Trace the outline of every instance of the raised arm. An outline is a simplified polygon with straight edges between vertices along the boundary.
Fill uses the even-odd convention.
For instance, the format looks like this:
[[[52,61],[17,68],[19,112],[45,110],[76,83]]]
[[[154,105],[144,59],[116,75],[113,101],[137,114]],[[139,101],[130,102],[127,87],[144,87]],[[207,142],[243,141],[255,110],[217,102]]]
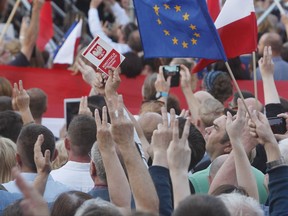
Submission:
[[[82,76],[82,78],[87,84],[91,86],[91,90],[89,95],[104,95],[104,88],[106,79],[105,78],[103,73],[95,71],[91,66],[87,64],[80,58],[77,59],[76,65],[77,69],[81,72]]]
[[[125,53],[131,51],[131,48],[126,44],[122,44],[113,42],[112,39],[107,36],[103,30],[101,24],[99,17],[98,8],[102,0],[91,0],[90,4],[90,8],[88,14],[88,22],[90,31],[93,37],[97,37],[95,36],[97,35],[118,51],[122,53]]]
[[[128,175],[130,185],[136,205],[136,209],[141,211],[148,212],[158,213],[159,209],[159,201],[153,182],[149,173],[143,162],[137,149],[135,145],[133,135],[134,131],[134,127],[131,121],[126,118],[124,114],[124,108],[122,96],[118,96],[118,107],[117,109],[109,99],[108,101],[108,105],[111,122],[111,130],[113,139],[117,145],[122,155]]]
[[[172,76],[168,76],[167,80],[165,80],[163,72],[163,66],[160,66],[159,69],[159,71],[157,75],[157,78],[155,82],[155,88],[157,93],[162,93],[162,96],[156,100],[164,102],[166,107],[167,107],[167,101],[170,89],[171,77]]]
[[[237,185],[243,186],[246,190],[250,190],[251,184],[254,183],[249,181],[254,179],[254,176],[249,179],[242,179],[246,175],[250,176],[251,167],[249,162],[247,156],[251,151],[257,145],[257,141],[250,134],[248,123],[246,119],[244,120],[243,114],[245,113],[244,107],[242,101],[238,101],[240,106],[238,110],[237,115],[235,121],[231,120],[231,116],[228,114],[226,125],[226,130],[229,136],[231,144],[233,149],[215,176],[210,186],[209,190],[209,194],[213,193],[218,187],[224,184]],[[256,192],[252,189],[249,193],[249,195],[258,200]],[[244,149],[245,154],[246,155],[242,154]],[[241,127],[237,127],[237,125],[241,125]],[[241,174],[243,171],[245,174]]]
[[[270,104],[280,104],[280,101],[277,89],[274,80],[274,64],[272,58],[272,50],[270,46],[269,47],[265,46],[264,51],[263,57],[258,61],[261,75],[262,76],[264,93],[265,105]]]
[[[24,125],[29,123],[34,122],[34,120],[29,107],[30,99],[29,95],[23,87],[23,83],[21,79],[19,82],[19,89],[17,83],[14,83],[13,94],[12,102],[14,111],[15,110],[17,110],[19,111],[22,118],[23,122]]]
[[[237,115],[235,120],[232,119],[232,115],[228,112],[227,114],[226,129],[230,139],[233,148],[235,165],[237,180],[238,185],[242,187],[246,190],[249,195],[258,201],[259,198],[256,181],[251,169],[251,166],[243,145],[243,132],[238,131],[248,126],[245,123],[249,120],[245,117],[246,113],[242,100],[238,99],[238,108]]]
[[[107,4],[109,4],[111,10],[114,16],[115,16],[116,22],[119,25],[126,25],[130,20],[127,14],[124,9],[125,8],[122,8],[118,2],[114,0],[105,0],[104,2]]]
[[[269,192],[269,215],[273,216],[284,215],[287,213],[288,197],[288,190],[287,192],[288,184],[288,168],[287,163],[282,157],[279,149],[278,144],[272,132],[268,121],[266,117],[261,112],[253,111],[252,115],[252,119],[249,125],[251,134],[256,137],[259,142],[264,146],[267,156],[267,172],[269,175],[269,186],[268,184]]]
[[[106,173],[109,193],[110,199],[112,203],[119,207],[123,214],[128,214],[132,208],[130,207],[131,201],[131,192],[128,181],[122,166],[119,159],[116,151],[115,144],[112,138],[107,120],[107,108],[103,106],[102,115],[102,122],[99,115],[99,112],[96,108],[95,113],[95,119],[97,127],[97,144],[99,148],[102,158]],[[117,178],[114,177],[117,176]]]
[[[23,40],[21,40],[21,51],[26,57],[28,61],[30,61],[36,42],[38,35],[39,28],[40,12],[42,7],[44,3],[44,0],[33,0],[32,14],[30,22],[30,24],[27,30],[24,34],[23,36]],[[20,37],[22,36],[21,34]]]
[[[167,154],[167,150],[172,139],[172,127],[169,127],[167,111],[165,107],[161,107],[162,119],[162,123],[158,125],[158,129],[154,131],[151,142],[151,146],[153,154],[153,163],[149,170],[158,194],[160,204],[159,213],[161,215],[170,215],[173,210],[171,185],[168,164]],[[171,125],[174,125],[175,121],[175,110],[171,109],[170,113],[171,119]]]
[[[37,175],[34,181],[34,187],[38,190],[41,195],[43,195],[45,190],[46,184],[49,174],[51,171],[52,167],[50,159],[50,151],[48,150],[46,150],[44,156],[43,155],[41,151],[41,147],[44,141],[44,137],[41,133],[38,137],[36,142],[34,146],[34,161],[36,165],[37,173]]]
[[[189,110],[191,114],[191,118],[192,122],[196,122],[198,118],[199,109],[200,105],[198,100],[197,99],[194,95],[191,84],[191,75],[189,69],[184,65],[180,65],[181,69],[180,71],[181,79],[181,88],[186,100],[187,105],[188,103]]]
[[[179,129],[178,122],[177,118],[173,127],[173,133],[172,140],[167,151],[168,162],[170,173],[173,189],[174,205],[174,209],[176,209],[181,201],[190,195],[190,190],[188,177],[188,173],[187,171],[190,163],[191,157],[191,150],[189,147],[187,138],[188,138],[190,126],[190,121],[189,117],[186,121],[183,132],[181,138],[179,138]]]

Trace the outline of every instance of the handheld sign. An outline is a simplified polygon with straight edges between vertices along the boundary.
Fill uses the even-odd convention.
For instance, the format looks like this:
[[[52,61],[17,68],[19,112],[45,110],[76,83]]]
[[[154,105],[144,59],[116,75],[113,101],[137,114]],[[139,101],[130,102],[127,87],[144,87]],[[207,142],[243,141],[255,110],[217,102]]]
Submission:
[[[114,49],[102,39],[98,36],[96,36],[82,54],[83,58],[84,57],[103,72],[107,74],[108,74],[108,70],[107,67],[111,67],[118,68],[125,58],[124,56]]]

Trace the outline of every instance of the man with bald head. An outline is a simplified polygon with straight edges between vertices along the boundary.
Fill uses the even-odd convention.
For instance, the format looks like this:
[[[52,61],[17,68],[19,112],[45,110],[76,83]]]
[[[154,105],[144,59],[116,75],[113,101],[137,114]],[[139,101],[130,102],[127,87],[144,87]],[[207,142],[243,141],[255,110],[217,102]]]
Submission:
[[[272,52],[272,59],[274,63],[274,80],[288,80],[288,63],[283,60],[281,56],[282,43],[283,43],[281,38],[280,35],[274,32],[269,32],[262,35],[258,43],[258,53],[262,58],[263,54],[265,45],[266,46],[271,46]],[[260,71],[258,66],[256,73],[257,73],[257,80],[262,80],[261,76]]]

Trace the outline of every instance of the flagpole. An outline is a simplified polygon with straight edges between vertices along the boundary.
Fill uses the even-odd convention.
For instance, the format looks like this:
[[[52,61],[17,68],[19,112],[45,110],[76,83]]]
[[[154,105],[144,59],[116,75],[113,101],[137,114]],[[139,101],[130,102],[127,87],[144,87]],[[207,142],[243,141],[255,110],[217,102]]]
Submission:
[[[284,15],[285,14],[285,10],[284,9],[280,3],[280,1],[278,0],[274,0],[274,2],[275,2],[277,7],[278,7],[279,10],[281,15]]]
[[[238,92],[241,99],[248,114],[251,119],[251,115],[245,102],[244,99],[243,95],[236,80],[228,62],[226,60],[225,64],[231,77]]]
[[[256,67],[256,53],[254,50],[252,54],[253,56],[253,74],[254,88],[254,92],[256,103],[256,108],[258,111],[258,93],[257,82]]]
[[[4,37],[4,36],[6,33],[10,24],[11,23],[14,16],[18,8],[21,1],[22,0],[17,0],[11,12],[5,25],[1,33],[0,38],[0,43],[1,43]]]

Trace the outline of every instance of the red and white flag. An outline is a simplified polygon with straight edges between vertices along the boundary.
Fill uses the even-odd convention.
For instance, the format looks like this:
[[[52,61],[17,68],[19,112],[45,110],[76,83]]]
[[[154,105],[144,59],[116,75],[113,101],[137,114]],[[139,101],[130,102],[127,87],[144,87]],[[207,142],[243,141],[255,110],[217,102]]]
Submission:
[[[71,65],[72,64],[77,53],[77,51],[81,37],[82,25],[82,19],[78,20],[80,21],[75,21],[66,33],[64,37],[64,40],[61,45],[57,48],[53,61],[54,64],[67,64]]]
[[[37,41],[36,43],[39,50],[43,51],[44,50],[46,45],[53,36],[54,34],[53,26],[52,11],[52,6],[50,1],[45,1],[43,6],[42,7],[40,14],[39,31]]]
[[[220,1],[218,0],[207,0],[207,5],[209,13],[213,21],[215,21],[218,16],[220,12]]]
[[[233,58],[243,54],[247,54],[252,52],[256,50],[257,46],[257,23],[255,14],[255,10],[253,0],[227,0],[215,22],[216,29],[217,29],[225,51],[227,58]],[[193,69],[193,73],[200,71],[208,65],[216,61],[217,60],[213,60],[201,59],[197,65]]]

